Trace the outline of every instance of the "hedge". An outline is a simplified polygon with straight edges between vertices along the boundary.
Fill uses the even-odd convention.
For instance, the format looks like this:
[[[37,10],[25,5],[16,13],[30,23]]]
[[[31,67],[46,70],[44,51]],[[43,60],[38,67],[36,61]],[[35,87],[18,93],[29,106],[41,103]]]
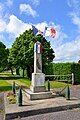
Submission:
[[[78,83],[80,82],[80,63],[51,63],[49,64],[44,66],[44,68],[43,72],[47,75],[65,75],[74,73],[75,77],[75,82]],[[64,76],[64,78],[62,76],[58,76],[56,77],[52,77],[51,79],[51,77],[48,79],[60,80],[65,79],[63,80],[71,80],[71,76]]]

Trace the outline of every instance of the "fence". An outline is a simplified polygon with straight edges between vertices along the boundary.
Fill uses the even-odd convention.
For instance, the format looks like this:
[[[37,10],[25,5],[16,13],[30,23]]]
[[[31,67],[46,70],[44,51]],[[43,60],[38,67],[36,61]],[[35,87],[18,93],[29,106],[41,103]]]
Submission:
[[[52,78],[53,80],[65,82],[71,82],[73,85],[75,81],[74,80],[74,73],[70,74],[64,75],[45,75],[45,76],[47,79]],[[70,79],[68,79],[69,76]],[[66,78],[66,79],[65,80],[65,78]]]

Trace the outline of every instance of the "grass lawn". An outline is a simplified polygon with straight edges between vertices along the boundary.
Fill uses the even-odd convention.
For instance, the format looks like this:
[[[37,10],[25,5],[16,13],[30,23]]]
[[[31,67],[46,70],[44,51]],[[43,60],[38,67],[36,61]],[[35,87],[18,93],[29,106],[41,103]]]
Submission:
[[[25,78],[22,78],[18,80],[18,81],[23,83],[29,86],[31,85],[31,81],[30,80]]]
[[[31,84],[31,81],[29,79],[25,78],[19,78],[21,77],[14,74],[15,75],[11,75],[11,73],[0,73],[0,77],[1,76],[5,77],[5,75],[9,78],[5,80],[3,79],[5,78],[1,78],[0,83],[0,92],[5,91],[11,90],[12,88],[12,84],[14,80],[15,82],[15,83],[19,84],[21,86],[27,86],[25,87],[29,88]],[[66,83],[54,81],[50,81],[50,87],[51,89],[56,88],[64,88],[66,85]],[[48,83],[46,80],[45,85],[47,89],[48,87],[47,88],[48,84]],[[71,85],[70,84],[70,86],[71,86]]]
[[[0,80],[0,92],[2,92],[7,91],[12,89],[12,88],[11,84],[8,83],[4,80]]]
[[[50,87],[51,89],[56,88],[64,88],[66,85],[66,83],[54,81],[50,81]],[[46,88],[47,88],[48,85],[47,80],[45,84]]]

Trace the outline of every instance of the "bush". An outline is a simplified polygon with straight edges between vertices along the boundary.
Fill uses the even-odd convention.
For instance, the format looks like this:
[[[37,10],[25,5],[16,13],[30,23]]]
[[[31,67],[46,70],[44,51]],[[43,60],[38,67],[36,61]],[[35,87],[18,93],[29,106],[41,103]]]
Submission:
[[[47,75],[65,75],[74,73],[75,77],[75,83],[80,83],[80,63],[50,63],[49,65],[45,65],[44,68],[43,72]],[[45,79],[56,80],[71,80],[71,76],[63,76],[65,77],[61,76],[55,76],[53,77],[48,77]]]

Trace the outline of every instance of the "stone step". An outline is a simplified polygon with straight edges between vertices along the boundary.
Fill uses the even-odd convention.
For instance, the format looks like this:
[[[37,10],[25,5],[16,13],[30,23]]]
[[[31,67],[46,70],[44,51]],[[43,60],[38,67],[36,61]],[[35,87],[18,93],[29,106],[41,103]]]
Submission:
[[[52,98],[56,97],[56,94],[51,92],[51,91],[42,92],[34,93],[28,89],[27,90],[26,88],[25,93],[30,100],[45,99]]]

